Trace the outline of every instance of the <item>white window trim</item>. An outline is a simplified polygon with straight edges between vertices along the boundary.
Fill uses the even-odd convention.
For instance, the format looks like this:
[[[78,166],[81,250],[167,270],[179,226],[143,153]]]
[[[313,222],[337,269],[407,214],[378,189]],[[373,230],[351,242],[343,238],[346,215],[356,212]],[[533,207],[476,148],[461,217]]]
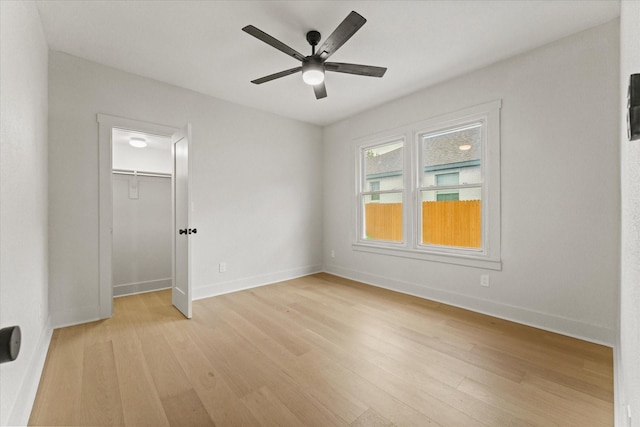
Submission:
[[[435,117],[382,133],[355,140],[355,208],[354,233],[355,239],[352,245],[354,250],[383,255],[393,256],[497,270],[502,270],[501,256],[500,149],[500,117],[501,99],[491,102]],[[485,143],[483,148],[481,161],[483,178],[482,215],[483,222],[482,227],[483,246],[481,250],[435,246],[419,244],[418,233],[421,227],[418,216],[420,149],[419,136],[436,130],[474,121],[484,121]],[[401,139],[404,141],[404,160],[403,227],[403,239],[402,243],[365,240],[361,235],[363,216],[363,209],[361,201],[362,162],[360,156],[363,148],[379,145]]]

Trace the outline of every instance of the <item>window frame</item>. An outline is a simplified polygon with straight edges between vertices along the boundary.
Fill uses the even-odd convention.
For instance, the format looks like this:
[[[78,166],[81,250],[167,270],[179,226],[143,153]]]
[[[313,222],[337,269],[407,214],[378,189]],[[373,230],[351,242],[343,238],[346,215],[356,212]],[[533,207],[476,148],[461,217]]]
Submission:
[[[502,101],[496,100],[400,127],[386,132],[354,140],[356,183],[354,234],[355,238],[352,245],[354,250],[372,253],[497,270],[502,268],[501,258],[500,149],[500,113]],[[482,122],[483,144],[481,151],[481,183],[468,184],[472,187],[482,187],[482,249],[421,244],[421,188],[421,136],[427,134],[468,124],[473,122]],[[403,162],[403,239],[402,243],[362,239],[364,215],[364,207],[362,203],[363,161],[361,157],[364,148],[381,145],[403,139]]]

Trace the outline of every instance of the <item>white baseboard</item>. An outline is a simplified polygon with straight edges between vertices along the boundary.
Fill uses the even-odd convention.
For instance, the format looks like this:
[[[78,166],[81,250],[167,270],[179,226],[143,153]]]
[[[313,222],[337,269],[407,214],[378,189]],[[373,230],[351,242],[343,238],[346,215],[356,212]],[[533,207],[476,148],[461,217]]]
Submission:
[[[155,291],[172,287],[172,279],[169,278],[155,280],[125,284],[115,285],[113,287],[113,296],[116,297]]]
[[[56,311],[51,314],[51,322],[54,329],[100,320],[99,314],[100,310],[99,306],[85,306],[76,308]]]
[[[331,274],[375,286],[443,303],[514,322],[610,347],[614,346],[616,332],[612,329],[579,321],[564,317],[536,311],[521,307],[514,306],[429,287],[423,285],[353,270],[334,265],[325,265],[324,271]]]
[[[39,338],[24,379],[20,388],[17,394],[14,406],[9,416],[7,425],[14,426],[27,426],[35,399],[46,358],[51,340],[53,329],[51,325],[51,316],[47,320]]]
[[[197,300],[220,295],[248,289],[271,284],[321,272],[323,271],[321,265],[311,265],[292,269],[229,281],[221,282],[193,289],[193,300]]]

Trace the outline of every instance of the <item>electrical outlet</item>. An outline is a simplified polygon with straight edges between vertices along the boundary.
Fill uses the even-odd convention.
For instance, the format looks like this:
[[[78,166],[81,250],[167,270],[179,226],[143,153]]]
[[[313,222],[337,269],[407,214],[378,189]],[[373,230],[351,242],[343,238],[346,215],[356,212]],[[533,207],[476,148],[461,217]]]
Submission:
[[[490,276],[488,275],[481,275],[480,278],[480,285],[484,287],[489,287],[490,285]]]
[[[219,263],[219,272],[222,273],[226,272],[227,270],[227,264],[226,262],[223,262]]]
[[[331,258],[335,258],[335,250],[332,249],[330,253]]]

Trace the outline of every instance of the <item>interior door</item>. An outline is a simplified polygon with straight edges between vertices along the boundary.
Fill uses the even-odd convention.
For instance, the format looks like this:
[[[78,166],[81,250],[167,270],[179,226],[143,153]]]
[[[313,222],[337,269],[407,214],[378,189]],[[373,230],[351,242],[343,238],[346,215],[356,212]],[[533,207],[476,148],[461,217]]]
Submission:
[[[175,133],[172,137],[173,169],[172,197],[173,203],[173,269],[172,304],[188,318],[192,318],[192,308],[190,274],[190,240],[198,230],[191,228],[190,215],[189,174],[189,151],[191,128],[188,124],[181,130]]]

